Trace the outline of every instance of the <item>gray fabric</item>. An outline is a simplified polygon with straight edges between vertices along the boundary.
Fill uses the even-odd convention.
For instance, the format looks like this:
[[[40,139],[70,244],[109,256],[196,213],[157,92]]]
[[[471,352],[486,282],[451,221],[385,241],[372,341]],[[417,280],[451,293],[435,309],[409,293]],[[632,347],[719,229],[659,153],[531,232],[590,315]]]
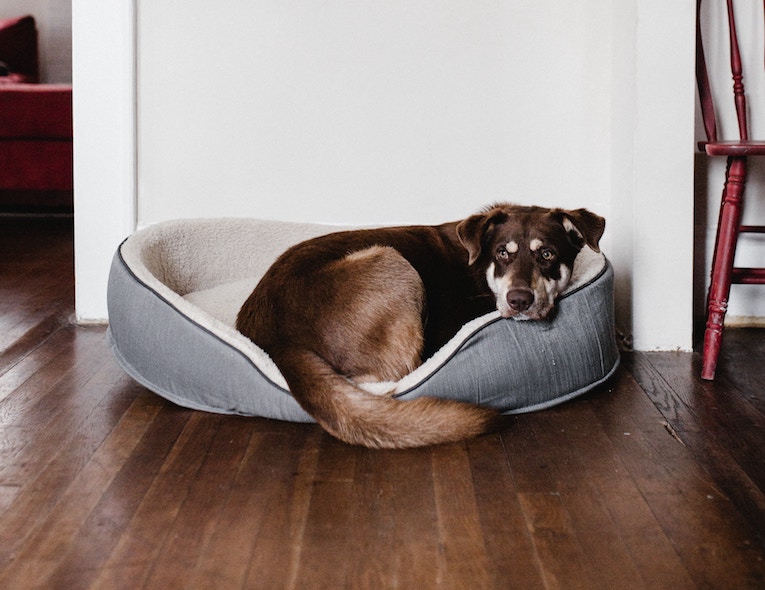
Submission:
[[[613,301],[613,272],[609,264],[593,280],[561,299],[554,319],[538,322],[506,320],[493,316],[455,345],[455,350],[398,395],[402,399],[431,396],[462,400],[493,406],[509,414],[546,408],[586,392],[607,379],[618,366],[619,356],[614,336]],[[282,386],[274,383],[273,370],[249,350],[254,344],[237,341],[218,320],[205,321],[205,313],[163,287],[172,277],[152,287],[138,277],[146,268],[131,269],[118,250],[113,259],[108,288],[109,332],[115,357],[126,372],[147,388],[181,406],[205,411],[249,415],[301,422],[313,421]],[[193,307],[194,313],[183,313]],[[230,256],[238,256],[232,248]]]
[[[581,395],[609,377],[618,365],[619,355],[614,336],[613,313],[613,272],[610,264],[601,276],[585,287],[560,299],[555,317],[550,320],[538,322],[497,319],[477,332],[436,372],[424,383],[401,395],[402,400],[424,395],[472,402],[497,408],[507,413],[517,413],[542,409]]]
[[[260,416],[292,421],[313,421],[287,391],[275,385],[241,352],[183,314],[156,293],[137,280],[123,262],[118,252],[113,259],[108,286],[109,334],[115,356],[126,372],[137,381],[154,392],[181,406],[210,412]]]

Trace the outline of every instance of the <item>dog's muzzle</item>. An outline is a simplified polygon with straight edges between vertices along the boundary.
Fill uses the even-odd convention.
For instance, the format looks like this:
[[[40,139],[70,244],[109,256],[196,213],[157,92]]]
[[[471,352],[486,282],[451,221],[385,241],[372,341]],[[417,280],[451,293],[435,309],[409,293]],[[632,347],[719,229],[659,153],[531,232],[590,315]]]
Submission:
[[[502,317],[520,320],[540,320],[545,319],[554,307],[556,298],[565,289],[571,274],[566,269],[559,280],[546,279],[538,275],[533,277],[531,286],[523,283],[512,285],[510,277],[506,276],[497,277],[493,276],[493,269],[491,266],[487,274],[488,284],[495,295],[497,308]]]

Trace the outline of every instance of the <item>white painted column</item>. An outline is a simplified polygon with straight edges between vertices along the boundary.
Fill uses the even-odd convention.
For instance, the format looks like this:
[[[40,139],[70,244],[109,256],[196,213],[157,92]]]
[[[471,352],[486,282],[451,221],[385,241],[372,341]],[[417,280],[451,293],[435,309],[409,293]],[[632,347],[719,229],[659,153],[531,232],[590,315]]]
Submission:
[[[111,258],[118,244],[135,229],[136,218],[135,29],[135,0],[111,0],[107,2],[94,2],[90,0],[72,0],[73,46],[75,216],[75,263],[76,317],[79,322],[99,322],[107,320],[106,287]]]
[[[636,3],[637,11],[633,194],[632,211],[634,218],[632,238],[632,319],[634,348],[640,350],[690,349],[692,345],[693,263],[695,88],[695,3],[691,0],[668,2],[664,0],[641,0]]]

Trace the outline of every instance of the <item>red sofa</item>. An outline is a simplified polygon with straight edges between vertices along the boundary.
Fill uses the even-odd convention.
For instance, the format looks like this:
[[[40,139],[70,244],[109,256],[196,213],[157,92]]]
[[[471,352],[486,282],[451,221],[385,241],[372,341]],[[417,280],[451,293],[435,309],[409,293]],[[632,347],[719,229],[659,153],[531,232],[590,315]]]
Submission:
[[[0,20],[0,112],[0,209],[6,210],[71,209],[73,198],[72,145],[72,85],[54,84],[39,84],[37,45],[37,30],[32,16],[13,19]]]

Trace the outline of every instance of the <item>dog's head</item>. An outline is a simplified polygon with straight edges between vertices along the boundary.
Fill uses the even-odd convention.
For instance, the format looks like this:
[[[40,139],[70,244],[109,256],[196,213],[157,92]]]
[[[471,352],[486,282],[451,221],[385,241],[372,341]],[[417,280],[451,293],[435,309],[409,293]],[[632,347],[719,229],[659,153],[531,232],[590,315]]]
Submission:
[[[457,235],[468,253],[469,264],[478,266],[486,275],[488,286],[495,295],[497,308],[503,317],[535,320],[545,318],[553,308],[556,298],[568,286],[576,256],[585,245],[599,252],[598,244],[605,228],[605,219],[585,209],[569,210],[499,204],[468,218],[457,224]]]

